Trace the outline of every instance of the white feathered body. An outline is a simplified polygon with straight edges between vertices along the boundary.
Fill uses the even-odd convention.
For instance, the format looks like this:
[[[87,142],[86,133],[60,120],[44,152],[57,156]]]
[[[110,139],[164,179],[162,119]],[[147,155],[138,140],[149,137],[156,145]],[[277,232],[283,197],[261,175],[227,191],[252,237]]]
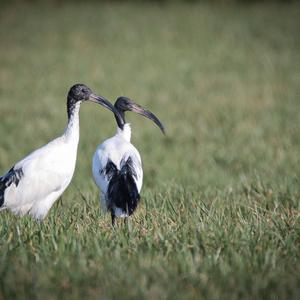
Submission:
[[[95,182],[101,191],[101,206],[107,212],[108,206],[107,190],[109,185],[110,179],[105,173],[105,169],[109,160],[115,165],[118,170],[120,170],[125,162],[130,158],[132,163],[133,168],[136,175],[134,178],[135,183],[138,193],[140,193],[142,186],[143,178],[143,174],[141,158],[139,153],[137,149],[130,143],[131,135],[131,131],[130,124],[126,123],[124,126],[123,130],[117,128],[117,134],[111,138],[108,139],[98,146],[94,154],[93,159],[92,167],[93,175]],[[128,216],[116,208],[115,212],[117,217],[121,217]]]
[[[55,201],[61,196],[69,184],[73,176],[75,169],[79,136],[79,108],[80,104],[77,104],[74,114],[69,122],[65,132],[62,136],[57,138],[33,152],[23,159],[14,165],[13,170],[16,171],[21,170],[18,182],[12,182],[4,191],[4,201],[1,209],[8,208],[15,214],[22,215],[28,213],[36,219],[44,219]],[[8,173],[2,177],[9,176]]]

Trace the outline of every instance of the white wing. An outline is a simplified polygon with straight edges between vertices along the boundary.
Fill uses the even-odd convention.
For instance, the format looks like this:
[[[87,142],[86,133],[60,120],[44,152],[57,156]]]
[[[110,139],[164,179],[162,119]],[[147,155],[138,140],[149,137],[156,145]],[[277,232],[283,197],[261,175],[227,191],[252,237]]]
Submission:
[[[76,160],[76,150],[74,155],[74,150],[58,138],[41,148],[35,151],[16,164],[12,170],[19,174],[18,182],[12,182],[4,191],[4,201],[3,206],[11,209],[14,213],[23,215],[28,212],[37,218],[44,218],[53,203],[63,192],[70,182],[74,172]],[[7,173],[3,178],[10,175]]]

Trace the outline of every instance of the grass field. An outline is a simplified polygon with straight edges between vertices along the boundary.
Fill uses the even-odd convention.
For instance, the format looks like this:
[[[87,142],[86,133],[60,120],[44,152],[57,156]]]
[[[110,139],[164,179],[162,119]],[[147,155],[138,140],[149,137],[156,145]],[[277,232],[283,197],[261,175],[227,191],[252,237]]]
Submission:
[[[300,279],[300,72],[299,4],[260,4],[240,6],[221,6],[204,4],[174,4],[156,5],[135,3],[89,4],[22,4],[10,5],[0,6],[0,174],[4,174],[13,164],[31,151],[62,133],[66,122],[65,101],[69,86],[82,81],[113,101],[119,95],[127,95],[156,113],[167,127],[167,137],[163,136],[151,122],[132,114],[127,114],[133,128],[133,142],[142,154],[145,174],[141,205],[127,226],[123,224],[113,231],[110,226],[110,219],[99,210],[98,193],[91,176],[91,159],[97,144],[115,133],[114,119],[109,112],[92,104],[83,104],[81,111],[81,134],[76,171],[71,185],[43,223],[37,223],[28,217],[18,218],[5,211],[0,216],[0,299],[117,299],[300,299]]]

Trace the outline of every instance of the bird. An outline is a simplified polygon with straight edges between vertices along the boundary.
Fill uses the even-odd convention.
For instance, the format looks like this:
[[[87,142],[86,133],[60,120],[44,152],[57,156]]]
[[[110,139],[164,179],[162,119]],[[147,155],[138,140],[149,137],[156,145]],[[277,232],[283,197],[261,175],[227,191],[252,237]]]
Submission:
[[[110,212],[112,225],[114,228],[116,217],[126,218],[134,212],[140,200],[140,193],[143,181],[143,173],[141,157],[138,150],[131,144],[131,125],[125,121],[125,112],[130,111],[134,112],[150,119],[159,127],[161,131],[165,134],[165,129],[161,122],[153,113],[139,105],[129,98],[122,96],[117,98],[114,107],[119,112],[115,116],[117,127],[117,131],[114,136],[106,140],[97,147],[93,156],[92,167],[93,178],[100,191],[100,204],[105,212]]]
[[[0,179],[0,210],[8,209],[14,214],[22,216],[28,214],[36,220],[43,220],[56,200],[62,195],[70,183],[74,173],[77,155],[77,151],[79,140],[79,112],[81,103],[88,101],[96,102],[118,115],[118,111],[105,97],[94,94],[90,88],[83,84],[75,84],[70,89],[67,96],[67,110],[68,122],[63,134],[36,150],[18,162],[4,175]]]

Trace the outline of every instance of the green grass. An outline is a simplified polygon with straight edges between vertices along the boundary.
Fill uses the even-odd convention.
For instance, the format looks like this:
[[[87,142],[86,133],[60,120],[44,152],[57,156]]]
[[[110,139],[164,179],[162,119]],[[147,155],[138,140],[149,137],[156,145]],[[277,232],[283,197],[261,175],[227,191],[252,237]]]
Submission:
[[[81,112],[81,135],[76,172],[72,183],[62,198],[55,204],[46,220],[40,224],[27,217],[18,218],[5,211],[0,216],[0,299],[82,299],[86,297],[102,299],[202,299],[298,299],[300,292],[300,100],[300,73],[299,4],[260,4],[240,6],[223,6],[204,4],[166,4],[162,6],[136,3],[45,4],[28,4],[4,5],[0,11],[0,169],[2,174],[26,154],[62,133],[66,122],[65,102],[68,89],[73,83],[83,82],[113,101],[119,94],[131,97],[157,114],[166,126],[168,136],[164,137],[152,123],[132,114],[127,114],[133,128],[133,142],[142,154],[145,174],[141,205],[127,226],[121,225],[113,231],[110,226],[110,219],[99,210],[98,193],[91,176],[91,159],[97,144],[115,133],[114,120],[109,112],[92,104],[83,105]]]

